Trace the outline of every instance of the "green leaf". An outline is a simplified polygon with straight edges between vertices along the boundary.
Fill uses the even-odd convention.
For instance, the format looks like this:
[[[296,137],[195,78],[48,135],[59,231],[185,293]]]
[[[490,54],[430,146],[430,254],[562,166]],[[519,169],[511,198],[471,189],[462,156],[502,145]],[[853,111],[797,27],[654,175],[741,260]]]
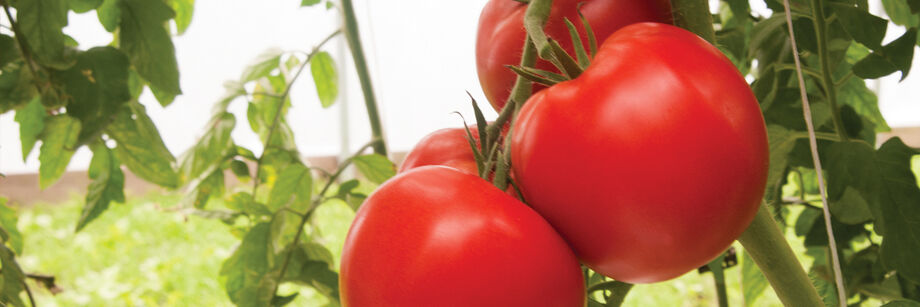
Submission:
[[[320,3],[322,1],[320,0],[302,0],[301,5],[301,7],[312,6]]]
[[[170,0],[170,5],[174,12],[175,12],[175,16],[174,20],[176,24],[177,34],[180,35],[184,33],[190,24],[193,16],[195,0]]]
[[[242,182],[246,182],[251,179],[251,175],[249,170],[249,166],[243,161],[234,159],[230,163],[230,169],[238,179]]]
[[[812,270],[808,274],[818,293],[822,298],[824,306],[832,307],[839,306],[838,299],[834,285],[826,281],[820,277]]]
[[[20,295],[25,289],[25,276],[22,270],[16,261],[14,253],[4,245],[0,243],[0,265],[3,269],[0,272],[2,276],[2,292],[0,292],[0,303],[8,304],[25,307],[25,303],[21,300]]]
[[[75,12],[80,13],[84,13],[94,9],[98,7],[102,4],[103,0],[69,0],[69,8]]]
[[[236,148],[231,137],[231,133],[236,123],[235,117],[230,113],[220,113],[213,117],[207,126],[208,130],[191,149],[184,154],[182,160],[181,167],[183,174],[187,180],[192,180],[199,177],[204,174],[209,174],[215,170],[223,161],[227,157],[236,152]]]
[[[40,97],[36,96],[22,109],[16,112],[15,117],[15,121],[19,123],[20,133],[20,138],[22,150],[22,157],[24,162],[32,150],[40,135],[44,127],[44,121],[47,115],[44,107],[41,103]]]
[[[32,81],[32,76],[29,70],[19,65],[13,64],[7,66],[0,75],[0,114],[4,113],[10,110],[19,108],[25,105],[37,95],[34,85]]]
[[[315,54],[310,60],[310,68],[316,88],[318,96],[323,107],[327,108],[334,103],[338,95],[338,76],[335,67],[334,59],[326,52],[322,51]]]
[[[857,190],[851,187],[846,187],[840,199],[829,202],[829,208],[833,217],[846,224],[856,225],[865,223],[872,219],[872,214],[868,203]]]
[[[903,81],[908,75],[911,67],[915,46],[917,43],[917,28],[911,28],[902,36],[865,57],[853,66],[853,72],[862,79],[873,79],[885,76],[897,71],[901,71],[901,80]]]
[[[16,44],[15,39],[9,36],[0,33],[0,70],[9,63],[20,58],[20,54]]]
[[[122,0],[103,0],[102,4],[96,8],[97,16],[100,22],[103,26],[106,31],[110,32],[114,32],[117,28],[121,21],[121,13],[120,4]]]
[[[337,302],[339,297],[339,291],[338,284],[339,276],[333,269],[332,265],[334,261],[331,252],[323,246],[319,244],[310,242],[299,244],[293,251],[289,265],[284,275],[284,281],[290,281],[310,286],[331,300]]]
[[[270,193],[268,203],[268,208],[273,211],[276,211],[291,201],[293,196],[295,203],[291,208],[298,212],[302,212],[306,210],[311,200],[313,186],[312,175],[309,169],[300,163],[293,163],[283,169],[274,184]]]
[[[240,82],[244,83],[257,80],[270,75],[271,71],[279,67],[281,55],[285,52],[283,50],[276,48],[273,48],[266,50],[255,59],[249,66],[245,68],[240,78]]]
[[[120,6],[121,14],[119,37],[120,47],[127,54],[140,75],[149,82],[149,86],[162,106],[170,105],[175,96],[182,93],[179,84],[179,76],[173,43],[164,23],[176,15],[169,6],[162,1],[132,0],[121,0]]]
[[[231,301],[239,307],[263,307],[268,306],[273,298],[277,280],[277,273],[272,273],[271,269],[274,261],[269,244],[270,225],[266,223],[259,223],[248,231],[234,253],[222,264],[219,277]]]
[[[857,214],[864,211],[860,207],[860,200],[871,200],[877,192],[878,168],[875,162],[875,152],[869,144],[858,142],[838,142],[831,145],[825,152],[825,168],[827,175],[828,199],[830,203],[833,216],[844,215],[848,221],[860,220]],[[872,215],[878,220],[881,215],[878,206],[868,206],[869,210],[874,210]],[[877,221],[877,232],[882,233],[884,221]],[[844,197],[850,187],[855,188],[848,197]],[[845,214],[840,211],[849,210],[856,210]]]
[[[169,188],[177,188],[181,181],[175,167],[175,159],[165,145],[156,127],[147,114],[144,106],[136,102],[132,102],[126,106],[118,113],[115,119],[105,132],[116,141],[117,145],[115,152],[117,157],[136,175],[150,182]]]
[[[40,186],[43,190],[58,180],[65,170],[76,149],[77,140],[81,127],[80,122],[73,118],[65,114],[61,114],[46,119],[42,135],[42,143],[39,156],[40,165],[39,170],[39,176]]]
[[[912,13],[911,9],[908,5],[908,1],[900,0],[883,0],[881,1],[886,13],[893,23],[907,27],[915,27],[920,26],[920,16]]]
[[[63,69],[73,63],[68,57],[68,52],[65,45],[65,37],[62,29],[68,24],[67,15],[68,6],[65,0],[33,0],[29,1],[15,1],[17,12],[16,20],[19,29],[25,37],[30,49],[41,63],[60,69]]]
[[[16,212],[13,208],[7,207],[7,198],[0,197],[0,235],[5,243],[8,243],[15,253],[22,254],[23,248],[23,238],[17,226],[18,220]]]
[[[883,144],[877,153],[877,158],[881,182],[879,184],[882,188],[879,194],[881,211],[884,220],[885,236],[881,246],[882,262],[886,268],[897,270],[901,276],[916,283],[920,283],[920,264],[917,260],[916,252],[920,250],[920,189],[917,185],[916,177],[911,170],[911,160],[918,152],[904,144],[898,137],[891,139]]]
[[[205,208],[208,202],[212,197],[223,195],[225,188],[225,182],[223,170],[217,169],[212,172],[204,174],[202,178],[197,178],[190,183],[190,192],[187,193],[180,202],[181,207],[192,207],[197,209],[201,209]]]
[[[872,122],[875,126],[875,132],[885,132],[891,130],[880,111],[878,103],[878,97],[866,86],[865,81],[857,78],[850,78],[839,90],[838,96],[843,104],[852,106],[856,113]]]
[[[887,20],[871,14],[866,10],[848,4],[831,2],[830,5],[841,21],[841,24],[848,34],[856,41],[872,49],[877,49],[881,47],[881,43],[886,33],[888,23]]]
[[[772,124],[767,126],[768,140],[770,156],[767,184],[771,186],[778,184],[786,169],[788,156],[792,151],[795,145],[796,138],[793,132],[781,126]]]
[[[125,199],[124,192],[124,175],[120,168],[120,163],[110,149],[101,143],[97,142],[92,145],[93,155],[88,172],[89,177],[93,180],[88,189],[85,205],[76,226],[76,231],[79,231],[104,212],[109,206],[110,202],[115,202],[124,203]]]
[[[230,196],[225,202],[226,206],[231,209],[245,213],[254,216],[269,216],[273,213],[267,209],[266,206],[253,200],[252,194],[245,192],[237,192]]]
[[[115,119],[115,114],[132,98],[127,84],[129,63],[126,56],[121,52],[113,47],[97,47],[76,55],[77,62],[70,69],[54,74],[55,78],[64,84],[64,88],[71,99],[66,105],[67,113],[81,122],[82,128],[78,140],[78,144],[84,144],[97,137],[104,128]]]
[[[756,264],[747,252],[744,252],[742,258],[741,264],[742,276],[742,281],[741,281],[745,306],[753,306],[756,300],[762,295],[769,285],[765,277]]]
[[[271,304],[271,306],[276,307],[284,306],[292,302],[298,297],[299,293],[296,292],[292,294],[287,296],[276,296],[272,299]]]
[[[382,183],[391,177],[395,175],[396,171],[395,166],[391,161],[384,156],[377,154],[369,154],[355,157],[353,162],[360,172],[370,181],[378,184]]]

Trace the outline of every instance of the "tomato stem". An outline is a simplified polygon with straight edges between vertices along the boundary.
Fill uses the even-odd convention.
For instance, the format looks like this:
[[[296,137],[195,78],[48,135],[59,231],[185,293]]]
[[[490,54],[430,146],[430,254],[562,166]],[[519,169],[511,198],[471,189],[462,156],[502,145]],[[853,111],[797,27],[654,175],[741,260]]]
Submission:
[[[717,294],[718,306],[721,307],[728,307],[729,305],[727,295],[727,291],[725,282],[724,269],[722,265],[725,259],[725,252],[713,260],[707,265],[712,273]]]
[[[359,30],[351,0],[342,0],[341,4],[344,20],[344,27],[346,39],[351,51],[365,100],[365,104],[367,111],[372,132],[372,138],[380,140],[373,145],[374,152],[383,156],[387,156],[387,150],[383,136],[382,127],[379,114],[378,109],[368,68],[360,38]]]
[[[705,0],[670,0],[675,25],[688,30],[696,34],[710,43],[715,44],[715,33],[713,27],[713,20],[709,8],[709,3]]]
[[[845,142],[848,138],[837,103],[836,89],[829,62],[829,56],[827,48],[828,43],[827,38],[827,21],[825,17],[822,0],[812,0],[811,3],[814,18],[812,18],[815,29],[817,40],[816,40],[818,56],[820,61],[820,66],[822,78],[820,79],[823,85],[824,91],[831,109],[832,119],[835,130],[838,134],[841,140]]]
[[[823,306],[823,302],[792,250],[781,231],[766,207],[761,205],[754,220],[738,240],[761,270],[784,305],[789,306]]]

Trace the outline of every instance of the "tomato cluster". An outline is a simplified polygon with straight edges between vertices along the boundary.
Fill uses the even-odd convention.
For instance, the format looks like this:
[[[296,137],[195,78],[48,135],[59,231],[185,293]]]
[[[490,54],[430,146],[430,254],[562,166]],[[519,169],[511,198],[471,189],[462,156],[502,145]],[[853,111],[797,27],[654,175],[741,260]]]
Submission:
[[[510,144],[496,144],[510,151],[511,168],[527,205],[476,176],[481,173],[465,128],[441,129],[424,138],[408,155],[398,175],[379,187],[361,207],[346,239],[341,271],[342,304],[346,306],[444,306],[584,306],[587,298],[580,263],[601,274],[624,282],[647,283],[671,279],[707,263],[726,249],[750,223],[759,206],[766,180],[768,152],[764,121],[750,88],[731,62],[714,47],[688,31],[661,22],[670,22],[668,1],[586,0],[555,0],[545,32],[551,37],[567,37],[563,19],[577,20],[579,7],[602,43],[587,69],[574,79],[538,90],[521,108],[512,125]],[[482,12],[477,48],[479,75],[484,91],[494,107],[502,109],[515,77],[504,65],[513,65],[520,57],[525,34],[521,21],[527,4],[510,0],[491,0]],[[470,126],[474,146],[481,146],[477,130]],[[537,63],[537,67],[551,72],[547,63]]]

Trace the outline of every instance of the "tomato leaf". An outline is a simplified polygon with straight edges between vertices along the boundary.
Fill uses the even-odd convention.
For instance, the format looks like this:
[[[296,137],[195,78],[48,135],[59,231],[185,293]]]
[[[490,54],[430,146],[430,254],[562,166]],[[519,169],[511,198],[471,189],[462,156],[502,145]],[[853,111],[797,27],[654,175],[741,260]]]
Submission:
[[[219,196],[223,194],[225,189],[225,181],[223,173],[220,169],[218,169],[206,174],[207,176],[202,175],[203,178],[193,180],[189,185],[190,192],[187,193],[180,202],[181,207],[191,207],[199,209],[202,209],[206,207],[208,201],[214,196]]]
[[[322,1],[320,0],[302,0],[301,5],[301,7],[312,6],[320,3]]]
[[[293,163],[283,169],[274,184],[270,193],[267,205],[271,211],[276,211],[293,200],[294,204],[291,208],[301,213],[305,211],[309,205],[312,195],[313,184],[312,175],[309,169],[300,163]]]
[[[223,161],[227,156],[237,151],[230,134],[237,123],[232,113],[219,113],[213,117],[207,126],[209,128],[207,131],[190,150],[183,154],[181,165],[181,169],[186,180],[203,179],[202,174],[206,174],[210,175]]]
[[[21,57],[20,53],[16,45],[15,39],[9,36],[0,33],[0,68],[3,68],[7,64]]]
[[[0,295],[0,302],[6,303],[15,306],[25,306],[24,302],[21,300],[20,295],[25,289],[25,275],[15,259],[15,255],[13,251],[9,249],[6,245],[0,243],[0,264],[3,268],[0,272],[2,275],[3,286]]]
[[[32,51],[40,62],[58,69],[65,69],[74,62],[69,58],[65,43],[65,37],[62,29],[68,24],[67,15],[68,6],[65,0],[46,0],[34,1],[16,1],[16,20],[19,28]]]
[[[77,13],[83,13],[87,12],[96,8],[102,4],[103,0],[69,0],[68,3],[70,9]]]
[[[853,71],[856,76],[865,79],[874,79],[888,75],[896,71],[901,71],[901,82],[907,77],[910,71],[914,50],[917,43],[917,28],[911,28],[902,36],[865,57],[853,66]]]
[[[229,167],[236,177],[242,182],[248,182],[251,178],[249,167],[244,161],[234,159],[230,163]]]
[[[120,0],[120,26],[119,37],[120,47],[128,56],[140,75],[149,82],[150,88],[157,98],[161,105],[166,106],[172,102],[175,96],[182,93],[179,84],[179,77],[174,46],[164,23],[176,15],[167,4],[162,1],[130,0]]]
[[[118,142],[115,150],[116,156],[136,175],[150,182],[169,188],[175,188],[179,186],[181,179],[176,170],[174,155],[168,150],[152,120],[148,117],[145,107],[139,103],[133,102],[123,108],[111,125],[107,128],[106,133]]]
[[[23,238],[17,226],[18,219],[15,210],[7,205],[7,199],[0,196],[0,237],[2,237],[3,242],[9,244],[15,253],[22,254],[23,248]]]
[[[270,270],[274,261],[269,244],[270,225],[266,223],[259,223],[247,232],[234,253],[222,264],[219,277],[231,301],[238,306],[244,306],[261,307],[269,305],[274,296],[278,276]]]
[[[310,61],[310,68],[318,96],[323,107],[327,108],[333,105],[338,95],[338,75],[336,71],[334,61],[330,55],[326,52],[322,51],[314,54]]]
[[[772,186],[779,183],[788,164],[788,156],[794,148],[796,139],[793,132],[781,126],[772,124],[767,126],[768,141],[769,147],[770,157],[767,181],[768,186]]]
[[[244,83],[257,80],[270,75],[271,71],[279,67],[281,55],[285,52],[278,48],[271,48],[258,55],[249,66],[245,68],[240,78],[240,82]]]
[[[65,114],[61,114],[46,119],[42,135],[42,143],[39,156],[40,165],[39,170],[39,176],[40,186],[43,190],[58,180],[65,170],[76,149],[77,140],[81,126],[79,121]]]
[[[840,19],[842,20],[841,25],[854,40],[872,49],[877,49],[881,47],[881,43],[887,29],[888,21],[882,18],[871,14],[865,8],[861,9],[849,4],[841,3],[830,3],[830,6]]]
[[[42,104],[39,96],[36,96],[22,109],[16,112],[15,117],[15,121],[19,123],[23,162],[25,161],[32,150],[40,135],[44,127],[44,121],[46,117],[46,111]]]
[[[839,98],[842,103],[851,106],[856,113],[872,122],[875,127],[875,132],[885,132],[891,130],[880,111],[876,94],[867,87],[865,81],[857,78],[850,78],[839,90]]]
[[[747,252],[744,252],[741,260],[742,281],[741,281],[745,306],[753,306],[757,299],[762,295],[769,285],[765,277]]]
[[[119,161],[108,147],[99,142],[92,145],[93,155],[89,168],[88,175],[93,180],[88,188],[84,207],[80,217],[77,222],[76,231],[78,232],[104,212],[112,201],[121,203],[125,202],[124,189],[124,175],[121,170]]]
[[[339,296],[338,280],[339,276],[334,270],[332,265],[334,262],[332,254],[324,246],[311,242],[300,244],[291,251],[291,260],[284,275],[283,281],[289,281],[294,282],[312,287],[332,301],[338,302]],[[281,262],[278,259],[276,263]]]
[[[175,14],[174,20],[176,25],[177,35],[182,35],[187,29],[191,22],[194,11],[195,0],[171,0],[169,3]]]
[[[103,0],[100,6],[96,7],[97,17],[105,30],[109,32],[114,32],[118,27],[121,22],[121,13],[120,4],[122,0]]]
[[[883,307],[920,307],[920,302],[899,299],[897,300],[893,300],[881,306]]]
[[[271,216],[272,214],[265,205],[257,202],[253,200],[252,194],[245,192],[237,192],[230,196],[225,202],[226,206],[231,209],[256,217],[263,216]]]
[[[67,93],[72,99],[67,104],[67,113],[75,118],[80,120],[82,128],[78,140],[78,144],[84,144],[97,137],[106,126],[113,121],[121,107],[132,98],[127,84],[129,63],[127,57],[121,52],[113,47],[96,47],[77,55],[75,64],[70,69],[56,73],[55,77],[60,79]]]
[[[886,13],[894,24],[909,27],[915,27],[920,26],[920,16],[913,14],[910,6],[908,5],[910,1],[896,0],[883,0],[881,1]]]
[[[384,156],[377,154],[369,154],[355,157],[353,161],[358,170],[370,181],[378,184],[382,183],[391,177],[395,175],[396,171],[395,166],[391,161]]]
[[[920,188],[917,184],[917,180],[911,169],[911,158],[919,152],[905,145],[899,138],[893,138],[883,144],[878,151],[877,156],[882,190],[877,195],[881,200],[877,203],[881,208],[882,218],[885,222],[885,236],[881,248],[882,263],[888,268],[897,270],[900,275],[916,283],[920,283],[920,262],[916,261],[916,251],[920,250]]]

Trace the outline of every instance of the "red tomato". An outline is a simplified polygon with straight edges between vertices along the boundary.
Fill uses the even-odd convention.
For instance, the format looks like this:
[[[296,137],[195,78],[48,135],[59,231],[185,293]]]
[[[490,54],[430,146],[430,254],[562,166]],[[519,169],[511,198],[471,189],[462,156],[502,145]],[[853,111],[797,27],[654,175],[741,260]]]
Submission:
[[[490,0],[481,13],[478,29],[476,49],[477,66],[480,83],[487,98],[496,110],[501,110],[507,100],[516,78],[516,74],[509,70],[505,65],[519,65],[526,32],[523,25],[523,19],[526,8],[526,4],[511,0]],[[567,18],[574,23],[587,50],[588,46],[587,33],[583,28],[577,12],[578,4],[583,3],[581,10],[600,42],[620,28],[633,23],[648,21],[670,23],[672,19],[669,0],[554,0],[550,16],[545,27],[545,32],[548,36],[557,40],[569,53],[574,55],[573,44],[563,19]],[[537,68],[555,72],[559,72],[551,63],[538,59]],[[542,86],[534,85],[534,91],[541,90]]]
[[[343,306],[584,306],[586,302],[584,283],[579,263],[566,244],[546,221],[524,204],[509,196],[480,178],[442,166],[425,166],[397,175],[379,187],[360,208],[348,234],[342,256],[340,287]]]
[[[649,283],[673,278],[705,264],[727,248],[745,229],[756,213],[764,191],[768,162],[768,148],[764,121],[755,98],[746,82],[729,60],[714,47],[688,31],[666,24],[642,23],[625,27],[606,40],[589,68],[575,80],[564,82],[536,94],[522,108],[512,136],[512,166],[526,200],[560,232],[584,263],[598,272],[618,280],[635,283]]]
[[[422,139],[406,156],[399,170],[400,173],[418,167],[428,165],[445,165],[457,168],[463,171],[474,175],[478,174],[478,170],[465,128],[445,128],[433,132]],[[469,128],[472,135],[478,146],[479,140],[478,129],[474,126]]]

